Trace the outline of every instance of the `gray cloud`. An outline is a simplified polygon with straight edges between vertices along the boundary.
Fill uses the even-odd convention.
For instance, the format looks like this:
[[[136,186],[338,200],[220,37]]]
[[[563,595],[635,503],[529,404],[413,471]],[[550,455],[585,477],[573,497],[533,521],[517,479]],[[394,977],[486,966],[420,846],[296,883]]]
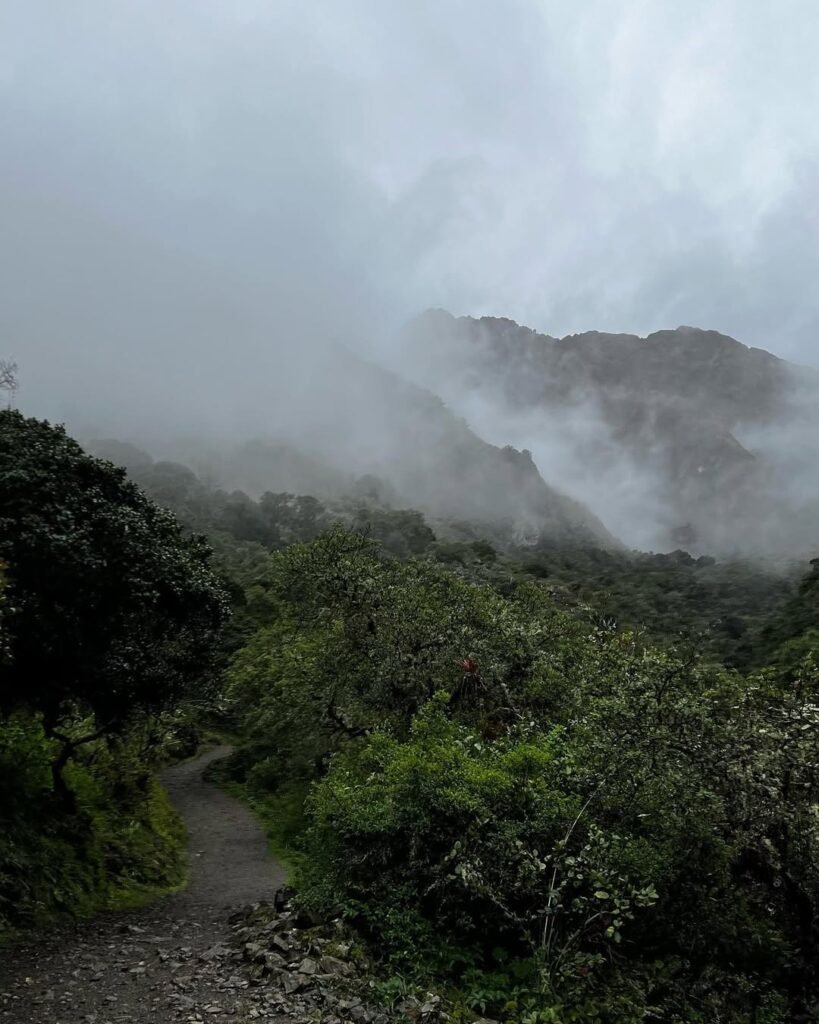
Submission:
[[[689,3],[529,0],[500,3],[297,0],[75,0],[5,0],[0,6],[0,202],[0,329],[6,349],[23,367],[23,400],[33,411],[76,419],[94,414],[124,429],[150,406],[184,414],[208,404],[208,415],[251,428],[288,364],[308,372],[317,337],[377,352],[404,319],[425,306],[504,315],[557,335],[590,328],[642,332],[686,322],[718,329],[791,358],[819,365],[818,239],[819,75],[815,68],[819,23],[811,0],[693,0]]]

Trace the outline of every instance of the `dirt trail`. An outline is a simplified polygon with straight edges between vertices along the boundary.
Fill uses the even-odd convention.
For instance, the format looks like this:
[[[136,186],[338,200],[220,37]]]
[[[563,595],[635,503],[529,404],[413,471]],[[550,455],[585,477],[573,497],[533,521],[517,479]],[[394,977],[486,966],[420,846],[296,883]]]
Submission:
[[[270,896],[285,880],[284,870],[269,857],[263,832],[245,806],[202,780],[206,765],[229,754],[229,747],[220,747],[168,771],[165,780],[171,798],[185,820],[189,834],[191,878],[187,889],[140,911],[102,915],[71,933],[60,932],[51,940],[16,948],[12,953],[0,953],[0,1023],[5,1024],[167,1024],[171,1022],[273,1020],[222,951],[228,934],[227,919],[233,910]]]

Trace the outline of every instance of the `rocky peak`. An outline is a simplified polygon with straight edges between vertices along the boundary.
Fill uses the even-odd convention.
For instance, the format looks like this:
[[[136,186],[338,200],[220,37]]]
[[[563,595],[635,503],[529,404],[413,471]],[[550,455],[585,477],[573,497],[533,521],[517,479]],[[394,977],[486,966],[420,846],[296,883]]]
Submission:
[[[456,409],[470,409],[469,396],[480,396],[482,406],[496,411],[485,419],[501,432],[506,424],[515,438],[525,417],[527,437],[534,435],[536,460],[561,447],[577,452],[576,464],[592,455],[589,472],[598,472],[602,462],[624,461],[624,472],[652,477],[650,502],[662,511],[672,530],[689,522],[699,538],[738,534],[737,522],[754,518],[749,510],[765,490],[765,515],[769,519],[776,504],[776,465],[757,451],[759,432],[765,433],[762,446],[782,448],[796,437],[804,439],[819,410],[819,373],[794,366],[762,349],[752,348],[720,332],[686,325],[646,335],[590,331],[557,338],[499,317],[454,317],[440,309],[426,313],[406,327],[405,345],[425,385],[437,391]],[[489,439],[503,444],[511,438],[496,434]],[[792,428],[799,416],[800,430]],[[766,538],[776,531],[766,527]]]

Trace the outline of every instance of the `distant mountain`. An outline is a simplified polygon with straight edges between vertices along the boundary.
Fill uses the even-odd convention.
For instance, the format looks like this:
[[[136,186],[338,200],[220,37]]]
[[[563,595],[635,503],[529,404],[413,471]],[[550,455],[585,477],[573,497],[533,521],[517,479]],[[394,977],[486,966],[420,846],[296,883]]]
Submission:
[[[285,427],[247,443],[206,447],[169,442],[162,451],[142,441],[153,455],[187,463],[216,486],[258,497],[266,491],[312,494],[323,499],[353,497],[424,512],[432,523],[456,523],[499,546],[568,543],[613,548],[622,546],[591,511],[543,480],[529,452],[485,442],[436,395],[340,348],[311,363],[309,378],[292,382],[290,404]],[[127,466],[139,461],[131,447],[105,441],[92,443],[92,449]]]
[[[541,468],[556,484],[583,498],[615,532],[627,533],[634,546],[776,552],[819,548],[819,372],[790,364],[763,350],[750,348],[718,332],[683,327],[646,336],[592,332],[557,338],[535,332],[508,319],[459,317],[435,309],[414,320],[404,331],[404,354],[418,380],[439,392],[489,440],[516,443],[528,438]]]

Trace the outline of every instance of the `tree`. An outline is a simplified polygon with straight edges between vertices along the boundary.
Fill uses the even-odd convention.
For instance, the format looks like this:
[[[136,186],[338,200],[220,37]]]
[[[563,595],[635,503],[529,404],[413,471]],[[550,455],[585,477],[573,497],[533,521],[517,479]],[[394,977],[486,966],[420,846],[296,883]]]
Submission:
[[[18,373],[18,367],[15,361],[4,360],[0,360],[0,391],[6,391],[9,409],[14,403],[14,399],[19,386]]]
[[[11,657],[0,669],[0,709],[6,712],[25,707],[41,713],[46,733],[65,743],[55,771],[55,786],[60,787],[60,770],[79,743],[121,726],[137,712],[161,709],[187,692],[207,671],[215,640],[227,613],[227,596],[210,566],[210,550],[201,538],[185,536],[171,513],[156,506],[114,465],[88,456],[63,428],[8,410],[0,412],[0,558],[7,566],[7,604],[5,622]],[[87,735],[72,737],[64,722],[81,716],[92,720]]]

